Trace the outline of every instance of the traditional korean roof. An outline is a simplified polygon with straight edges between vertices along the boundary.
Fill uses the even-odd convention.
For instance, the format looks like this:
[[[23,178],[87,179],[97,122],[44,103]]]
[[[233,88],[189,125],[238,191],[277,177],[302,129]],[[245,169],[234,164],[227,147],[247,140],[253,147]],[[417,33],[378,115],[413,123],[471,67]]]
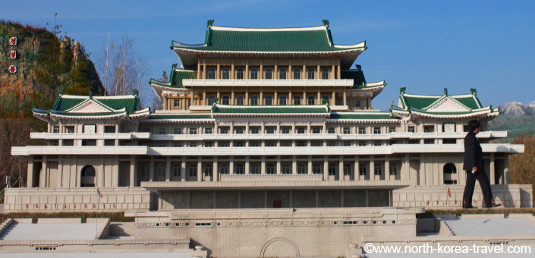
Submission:
[[[137,93],[133,95],[113,96],[88,96],[68,95],[60,94],[56,100],[52,108],[48,110],[33,108],[33,115],[42,120],[47,121],[58,119],[111,119],[115,120],[124,119],[137,119],[147,117],[150,112],[149,107],[139,111],[139,101]]]
[[[174,64],[173,64],[169,78],[169,81],[165,82],[153,79],[151,79],[149,83],[153,86],[153,88],[162,90],[167,89],[167,90],[178,89],[182,89],[184,88],[182,82],[183,79],[196,79],[197,73],[196,75],[196,71],[190,70],[180,69],[176,67],[178,65]]]
[[[212,108],[212,113],[214,117],[223,117],[246,116],[262,117],[265,116],[311,116],[328,117],[330,113],[328,105],[305,105],[273,106],[250,106],[232,105],[228,105],[214,104]]]
[[[292,28],[246,28],[214,26],[212,19],[209,23],[204,44],[184,44],[173,40],[171,47],[180,57],[184,67],[192,67],[196,62],[195,53],[240,54],[263,54],[267,55],[278,54],[337,54],[341,55],[343,68],[346,69],[352,64],[359,54],[363,52],[366,48],[366,43],[362,42],[354,45],[338,45],[333,43],[328,21],[324,20],[324,26]]]
[[[393,115],[406,118],[413,116],[433,118],[481,118],[494,117],[500,114],[499,113],[498,109],[493,109],[491,106],[483,107],[477,97],[477,92],[475,89],[471,89],[471,93],[462,95],[449,95],[446,88],[444,90],[444,94],[435,96],[410,94],[405,92],[405,88],[400,89],[400,96],[398,106],[391,105],[391,111]]]
[[[388,112],[370,111],[353,111],[349,112],[332,112],[328,118],[331,122],[352,123],[360,123],[364,122],[379,123],[396,123],[400,122],[400,118],[395,118],[390,115],[392,114]]]

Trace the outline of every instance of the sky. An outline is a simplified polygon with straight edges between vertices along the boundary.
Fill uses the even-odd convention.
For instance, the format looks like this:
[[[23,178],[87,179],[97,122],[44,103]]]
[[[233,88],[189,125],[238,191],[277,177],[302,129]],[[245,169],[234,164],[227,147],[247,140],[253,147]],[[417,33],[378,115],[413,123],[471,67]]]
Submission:
[[[164,70],[169,73],[172,64],[180,62],[176,54],[169,48],[172,40],[190,44],[204,43],[207,20],[214,19],[217,26],[268,28],[285,27],[302,27],[322,25],[322,19],[329,19],[334,44],[355,44],[366,40],[368,48],[354,63],[361,65],[368,82],[387,81],[387,87],[373,101],[374,109],[387,110],[393,100],[397,103],[400,87],[406,87],[408,93],[431,95],[441,95],[446,87],[449,94],[467,94],[472,87],[477,89],[479,98],[483,105],[496,107],[508,101],[535,102],[535,1],[527,0],[504,1],[486,0],[450,0],[446,1],[414,0],[343,1],[333,0],[280,0],[156,1],[126,0],[60,1],[24,0],[11,2],[0,0],[4,8],[0,8],[0,19],[15,21],[24,24],[51,28],[47,24],[54,24],[54,13],[58,13],[57,20],[66,35],[82,43],[96,64],[102,58],[104,46],[109,34],[110,41],[119,41],[125,33],[135,40],[136,51],[146,59],[149,78],[160,78]]]

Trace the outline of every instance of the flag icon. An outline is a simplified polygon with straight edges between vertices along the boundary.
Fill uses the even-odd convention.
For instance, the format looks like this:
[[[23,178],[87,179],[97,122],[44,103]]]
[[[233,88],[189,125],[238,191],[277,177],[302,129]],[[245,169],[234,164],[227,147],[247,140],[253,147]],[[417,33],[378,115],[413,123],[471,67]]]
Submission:
[[[100,190],[99,188],[96,188],[97,193],[100,198],[104,197],[103,196],[103,195]]]
[[[451,191],[449,186],[448,188],[448,197],[451,197],[452,196]]]

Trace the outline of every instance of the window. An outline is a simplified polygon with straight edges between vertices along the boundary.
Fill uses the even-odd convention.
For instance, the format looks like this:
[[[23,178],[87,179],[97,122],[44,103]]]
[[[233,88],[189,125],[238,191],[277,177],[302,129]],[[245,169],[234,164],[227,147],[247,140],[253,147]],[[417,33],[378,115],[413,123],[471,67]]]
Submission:
[[[258,68],[251,68],[250,71],[250,79],[258,79]]]
[[[73,146],[74,144],[74,142],[71,138],[70,140],[66,139],[64,140],[62,140],[62,145],[65,146]]]
[[[189,134],[197,134],[197,128],[189,128]]]
[[[321,169],[322,165],[321,163],[313,163],[312,171],[313,169],[313,174],[320,174],[322,173]]]
[[[355,107],[360,108],[361,106],[361,101],[360,100],[356,100],[355,103]]]
[[[343,167],[344,171],[344,175],[346,176],[350,176],[352,172],[351,164],[348,164],[344,163]]]
[[[279,68],[279,79],[287,79],[287,68]]]
[[[244,79],[244,72],[243,68],[240,68],[236,69],[236,79]]]
[[[282,105],[287,105],[287,96],[283,95],[279,97],[279,104]]]
[[[299,95],[295,95],[294,98],[294,105],[301,105],[301,96]]]
[[[306,130],[306,128],[304,127],[297,127],[297,133],[300,134],[304,134]]]
[[[389,127],[388,131],[389,129],[389,133],[397,132],[396,131],[396,127],[391,127],[393,126]]]
[[[365,141],[359,141],[358,144],[358,146],[365,147],[363,146],[367,146],[367,142]]]
[[[268,147],[275,147],[276,145],[276,141],[265,141],[265,146]]]
[[[212,130],[213,132],[212,128],[205,128],[204,130],[204,134],[212,134]]]
[[[249,141],[249,147],[260,147],[261,143],[260,141]]]
[[[213,147],[213,142],[209,141],[205,141],[207,142],[204,142],[204,147]]]
[[[173,99],[173,106],[176,107],[180,107],[180,100],[178,99]]]
[[[424,125],[424,132],[429,133],[434,132],[434,125]]]
[[[336,141],[335,141],[329,140],[331,141],[327,141],[327,146],[336,146]]]
[[[96,146],[96,140],[82,140],[82,146]]]
[[[397,175],[397,167],[395,162],[390,162],[389,173],[391,175],[395,175],[393,176]]]
[[[329,68],[323,68],[321,69],[322,75],[322,79],[329,79]]]
[[[244,97],[243,95],[239,95],[237,96],[236,97],[236,104],[239,105],[244,105]]]
[[[308,105],[314,105],[315,103],[315,96],[308,96]]]
[[[281,162],[281,173],[284,174],[291,174],[292,172],[292,167],[291,162]]]
[[[183,145],[181,141],[174,141],[173,144],[174,147],[182,147]]]
[[[180,164],[181,163],[175,163],[173,166],[173,176],[175,177],[179,177],[181,169]]]
[[[107,139],[104,141],[104,145],[107,146],[115,146],[115,140],[111,139]]]
[[[273,69],[271,68],[265,68],[264,71],[264,75],[265,79],[273,79]]]
[[[414,133],[415,131],[415,127],[413,126],[408,126],[408,132]]]
[[[443,139],[443,144],[456,144],[456,139]]]
[[[51,140],[50,142],[49,140],[49,145],[52,146],[58,146],[59,144],[59,140]]]
[[[75,127],[73,126],[65,126],[64,128],[64,132],[67,133],[74,133],[74,131]]]
[[[233,146],[236,147],[243,147],[245,146],[245,142],[243,141],[234,141]]]
[[[350,127],[344,127],[343,130],[343,134],[350,134],[351,132]]]
[[[307,79],[315,79],[315,73],[316,69],[312,68],[308,68],[307,71]]]
[[[281,127],[280,129],[282,134],[288,134],[290,133],[290,129],[292,128],[288,127]]]
[[[206,79],[215,79],[215,77],[216,69],[213,67],[209,67],[207,70]]]
[[[381,134],[381,128],[379,127],[374,127],[373,130],[374,134]]]
[[[221,127],[219,128],[220,134],[228,134],[229,130],[229,128],[227,127]]]
[[[225,163],[219,163],[218,165],[218,169],[220,174],[228,174],[229,172],[229,165],[226,161]]]
[[[293,71],[293,79],[297,79],[295,80],[301,79],[301,68],[294,68]]]
[[[183,132],[183,128],[179,127],[175,127],[177,128],[174,128],[174,134],[182,134]]]
[[[237,161],[234,165],[234,173],[237,174],[244,174],[244,163],[238,162]]]
[[[191,177],[196,177],[197,175],[197,171],[196,164],[188,164],[188,176]]]
[[[166,128],[158,128],[158,134],[166,134]]]
[[[322,141],[317,140],[313,140],[312,142],[311,140],[311,146],[316,146],[314,147],[322,146]]]
[[[321,129],[323,128],[319,127],[312,127],[312,132],[313,134],[317,134],[321,133]]]
[[[328,166],[328,174],[329,176],[333,176],[336,175],[336,170],[337,164],[333,163],[329,163]]]
[[[305,162],[298,162],[297,165],[297,173],[300,174],[307,174],[307,170],[308,164]]]
[[[367,172],[367,164],[365,163],[359,163],[359,175],[362,176],[366,176]]]
[[[267,162],[266,165],[266,173],[269,174],[276,174],[276,163],[272,162]]]
[[[382,175],[383,171],[383,169],[382,164],[375,164],[374,169],[374,175],[378,176]]]
[[[249,170],[250,168],[250,173],[253,174],[260,174],[260,163],[256,162],[251,162],[250,165]]]
[[[275,130],[275,127],[266,127],[265,129],[265,133],[268,134],[274,134]]]
[[[359,127],[358,129],[358,133],[361,134],[366,134],[366,128],[364,127]]]
[[[265,105],[273,105],[273,97],[268,95],[268,96],[265,97]]]
[[[256,95],[250,97],[251,105],[258,105],[258,96],[254,96]]]
[[[343,145],[347,147],[350,146],[352,146],[352,141],[343,141]]]
[[[331,134],[335,134],[336,132],[336,128],[332,127],[329,127],[328,129],[328,133]]]
[[[306,141],[296,141],[296,146],[299,147],[306,147],[307,143]]]
[[[425,139],[424,142],[424,144],[434,144],[435,142],[435,140],[433,139]]]
[[[197,145],[198,144],[194,141],[190,141],[192,142],[189,142],[189,147],[196,147]]]
[[[374,146],[381,146],[382,145],[381,141],[376,141],[378,140],[374,141]]]
[[[157,172],[158,177],[160,177],[160,178],[165,176],[165,163],[161,164],[163,163],[158,163],[157,166],[156,170]]]
[[[95,170],[93,166],[87,165],[88,166],[84,166],[81,171],[81,176],[80,181],[81,179],[80,186],[83,187],[94,187],[95,185]]]
[[[227,105],[229,105],[230,101],[230,96],[226,95],[227,96],[222,96],[222,104]]]
[[[230,145],[229,141],[219,141],[218,146],[219,147],[229,147]]]
[[[258,134],[260,130],[260,127],[251,127],[250,129],[250,133],[253,134]]]
[[[446,174],[455,174],[457,173],[456,166],[454,164],[450,163],[446,163],[443,167],[443,173]]]
[[[292,141],[280,141],[280,146],[283,147],[291,147],[292,143]]]
[[[245,130],[245,127],[235,127],[234,130],[235,128],[234,133],[237,134],[243,134]]]
[[[222,71],[222,79],[230,79],[230,69],[228,68],[223,68]]]

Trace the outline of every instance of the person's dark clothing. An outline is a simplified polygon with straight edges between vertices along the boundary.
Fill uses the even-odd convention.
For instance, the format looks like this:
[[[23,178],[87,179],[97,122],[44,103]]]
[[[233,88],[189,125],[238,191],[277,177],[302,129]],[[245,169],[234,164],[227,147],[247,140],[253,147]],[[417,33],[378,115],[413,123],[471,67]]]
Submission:
[[[486,174],[484,167],[483,156],[482,149],[474,133],[469,131],[464,140],[464,163],[463,168],[467,174],[466,186],[465,186],[463,198],[463,208],[468,208],[472,207],[472,198],[475,184],[475,180],[479,181],[483,194],[486,207],[492,207],[493,203],[492,193],[489,180]],[[472,173],[472,168],[477,166],[477,172]]]

